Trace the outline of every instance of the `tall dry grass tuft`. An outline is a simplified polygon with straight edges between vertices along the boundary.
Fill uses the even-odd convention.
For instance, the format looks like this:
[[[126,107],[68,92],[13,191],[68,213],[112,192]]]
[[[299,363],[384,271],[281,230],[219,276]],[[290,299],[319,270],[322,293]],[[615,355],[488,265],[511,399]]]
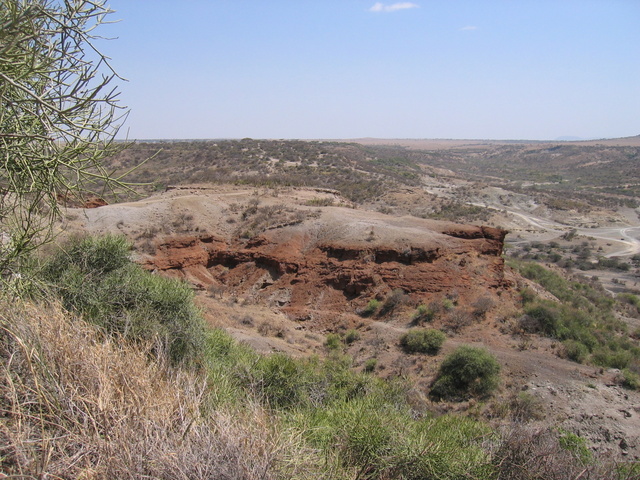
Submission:
[[[27,304],[11,305],[0,299],[0,472],[22,478],[83,479],[129,479],[138,478],[179,479],[274,479],[286,440],[259,405],[239,406],[237,411],[213,409],[208,399],[204,381],[195,374],[149,360],[149,349],[129,346],[100,333],[97,329],[71,316],[57,307],[43,307]]]

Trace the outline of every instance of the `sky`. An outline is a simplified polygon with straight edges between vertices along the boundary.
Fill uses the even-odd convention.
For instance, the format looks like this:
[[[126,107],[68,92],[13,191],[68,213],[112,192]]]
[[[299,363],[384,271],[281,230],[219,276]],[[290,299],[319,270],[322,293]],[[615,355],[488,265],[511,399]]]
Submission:
[[[131,139],[275,138],[279,139],[424,138],[553,140],[560,137],[609,138],[640,135],[640,0],[417,0],[409,2],[353,0],[107,0],[117,23],[102,25],[96,33],[114,39],[99,44],[125,82],[120,82],[121,102],[131,110],[119,136]]]

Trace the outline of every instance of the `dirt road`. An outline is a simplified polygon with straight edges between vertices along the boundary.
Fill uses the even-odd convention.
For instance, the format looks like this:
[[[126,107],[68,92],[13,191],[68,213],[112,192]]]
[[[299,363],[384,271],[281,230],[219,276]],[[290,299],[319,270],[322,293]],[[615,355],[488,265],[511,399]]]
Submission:
[[[629,225],[617,227],[581,228],[575,228],[577,233],[584,236],[604,240],[610,243],[614,246],[613,251],[606,252],[605,257],[624,256],[631,256],[640,253],[640,222],[635,225]],[[502,207],[508,214],[522,219],[537,229],[547,232],[556,236],[568,231],[571,228],[547,218],[543,218],[524,211],[519,211]],[[471,203],[474,205],[485,206],[475,203]]]

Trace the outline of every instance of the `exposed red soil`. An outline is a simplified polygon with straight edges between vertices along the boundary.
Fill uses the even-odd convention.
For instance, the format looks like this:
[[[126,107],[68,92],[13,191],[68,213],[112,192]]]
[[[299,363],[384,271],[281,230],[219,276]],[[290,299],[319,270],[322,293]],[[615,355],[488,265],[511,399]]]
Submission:
[[[83,205],[83,208],[88,209],[92,208],[96,208],[108,205],[108,202],[107,202],[103,199],[99,197],[91,197],[86,199]]]
[[[165,238],[157,246],[156,254],[144,260],[146,268],[182,275],[202,288],[218,285],[239,295],[248,295],[260,302],[280,307],[294,320],[328,320],[341,313],[363,307],[370,298],[383,296],[392,290],[399,289],[416,298],[442,296],[453,291],[463,300],[470,300],[479,290],[505,289],[504,264],[501,254],[505,232],[499,229],[438,223],[439,231],[431,231],[432,238],[405,244],[344,240],[315,242],[305,231],[299,229],[270,231],[243,244],[212,236],[182,236]]]

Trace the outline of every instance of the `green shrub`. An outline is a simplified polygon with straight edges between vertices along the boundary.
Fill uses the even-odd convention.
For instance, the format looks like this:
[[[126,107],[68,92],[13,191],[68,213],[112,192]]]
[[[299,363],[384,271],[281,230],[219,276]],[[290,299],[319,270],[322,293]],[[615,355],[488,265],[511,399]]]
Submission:
[[[490,433],[490,428],[467,418],[445,415],[435,418],[425,418],[417,421],[411,420],[408,412],[373,408],[370,402],[358,401],[340,410],[340,419],[336,433],[342,461],[345,466],[354,467],[368,475],[354,478],[395,478],[411,480],[434,479],[491,478],[489,465],[490,457],[480,444]]]
[[[377,365],[377,359],[375,358],[370,358],[364,362],[363,371],[369,373],[374,371]]]
[[[303,403],[306,397],[303,367],[301,363],[282,353],[277,353],[272,355],[261,357],[256,366],[254,374],[256,375],[257,390],[262,393],[262,398],[265,403],[273,407],[284,408]]]
[[[345,334],[344,339],[345,343],[349,345],[360,339],[360,334],[357,330],[353,329],[349,329]]]
[[[445,399],[458,400],[467,398],[471,396],[482,396],[489,395],[498,387],[500,366],[495,357],[484,349],[464,345],[459,347],[452,353],[445,358],[441,365],[436,379],[429,394],[436,399]]]
[[[410,330],[401,337],[400,342],[404,350],[408,353],[424,353],[434,355],[438,353],[447,336],[441,331],[433,329],[421,329],[415,328]]]
[[[326,338],[325,345],[328,350],[333,351],[340,350],[342,347],[342,341],[340,335],[335,333],[329,333]]]
[[[394,464],[396,475],[387,478],[400,478],[410,480],[435,479],[486,479],[493,478],[489,453],[481,447],[483,440],[491,436],[491,430],[486,426],[469,418],[451,415],[443,415],[436,418],[426,418],[419,421],[401,431],[402,438],[399,451],[391,460]]]
[[[564,280],[555,273],[547,272],[540,266],[525,265],[525,271],[537,280],[545,283],[557,295],[564,299],[561,303],[539,299],[532,300],[524,304],[524,315],[519,322],[519,327],[529,333],[539,333],[564,341],[567,357],[577,362],[586,362],[605,367],[622,369],[635,359],[640,358],[640,347],[636,337],[628,334],[626,324],[615,317],[613,310],[613,300],[604,293],[589,284]],[[634,298],[625,295],[619,297],[619,301],[633,304]]]
[[[550,336],[557,336],[559,328],[561,325],[561,315],[559,305],[549,302],[538,301],[533,303],[527,304],[524,311],[529,316],[532,321],[530,324],[535,332],[539,333],[543,333]]]
[[[412,323],[417,324],[424,322],[430,322],[435,318],[436,312],[432,309],[425,305],[419,305],[416,310],[412,318]]]
[[[245,403],[247,398],[247,392],[245,388],[248,383],[248,379],[253,377],[247,374],[259,363],[260,355],[248,345],[237,341],[228,333],[220,328],[206,329],[204,340],[204,365],[209,387],[208,393],[212,406],[224,404],[232,404]]]
[[[592,355],[592,360],[593,364],[604,367],[622,369],[626,368],[629,364],[633,356],[633,353],[629,351],[620,349],[613,350],[608,346],[595,349]]]
[[[386,298],[379,311],[379,315],[385,315],[392,312],[394,310],[407,299],[407,295],[405,293],[402,289],[394,289]]]
[[[371,409],[366,402],[353,402],[341,411],[343,416],[338,434],[342,446],[340,453],[344,464],[348,466],[354,465],[372,472],[382,469],[386,461],[386,454],[391,449],[392,433],[391,426],[388,417],[383,411]]]
[[[521,274],[525,277],[538,283],[551,293],[561,300],[569,300],[572,296],[569,282],[557,274],[536,263],[524,263],[519,269]]]
[[[353,472],[348,478],[390,479],[394,478],[412,480],[429,479],[490,478],[490,456],[482,443],[493,433],[487,425],[465,417],[444,415],[435,418],[425,417],[416,420],[407,404],[387,388],[377,388],[366,395],[350,401],[338,401],[316,410],[309,417],[313,422],[305,424],[312,445],[338,457],[341,467]],[[334,475],[330,478],[345,478]]]
[[[563,344],[566,350],[566,354],[569,359],[578,363],[584,363],[587,359],[589,355],[589,351],[587,347],[583,344],[574,340],[566,340]]]
[[[353,360],[350,356],[341,354],[337,352],[333,352],[324,362],[318,364],[317,368],[310,383],[311,396],[318,397],[323,397],[323,401],[326,403],[345,401],[351,401],[366,396],[375,386],[377,379],[367,375],[355,372],[352,368]]]
[[[583,463],[586,464],[590,463],[593,459],[593,455],[590,451],[584,438],[571,432],[560,429],[559,431],[560,435],[558,439],[561,448],[571,453],[579,460]]]
[[[620,293],[622,294],[618,294],[617,298],[620,302],[628,304],[634,307],[635,307],[636,311],[640,313],[640,298],[636,295],[629,293]]]
[[[636,461],[631,461],[618,464],[615,469],[616,473],[616,479],[635,479],[640,478],[640,462]]]
[[[453,301],[447,298],[446,298],[442,300],[442,306],[446,311],[450,311],[454,309],[455,305]]]
[[[537,297],[536,293],[531,289],[527,287],[520,291],[520,296],[523,304],[526,304],[534,301]]]
[[[378,309],[380,307],[380,303],[381,302],[374,298],[370,299],[367,305],[361,313],[362,316],[370,316],[374,314]]]
[[[57,253],[46,261],[43,270],[44,277],[52,279],[63,275],[70,268],[78,269],[87,275],[98,276],[121,268],[130,263],[130,253],[131,245],[125,237],[121,236],[106,235],[97,237],[74,238]]]
[[[621,372],[620,384],[625,388],[632,390],[640,390],[640,375],[625,367]]]
[[[53,292],[61,298],[65,308],[80,314],[87,320],[104,328],[107,333],[119,335],[133,341],[156,342],[156,352],[165,352],[173,363],[194,362],[203,352],[204,325],[200,313],[193,302],[193,292],[186,283],[151,274],[129,260],[129,244],[123,237],[107,236],[101,238],[90,237],[74,240],[63,250],[52,257],[43,267],[43,278],[51,284]]]

